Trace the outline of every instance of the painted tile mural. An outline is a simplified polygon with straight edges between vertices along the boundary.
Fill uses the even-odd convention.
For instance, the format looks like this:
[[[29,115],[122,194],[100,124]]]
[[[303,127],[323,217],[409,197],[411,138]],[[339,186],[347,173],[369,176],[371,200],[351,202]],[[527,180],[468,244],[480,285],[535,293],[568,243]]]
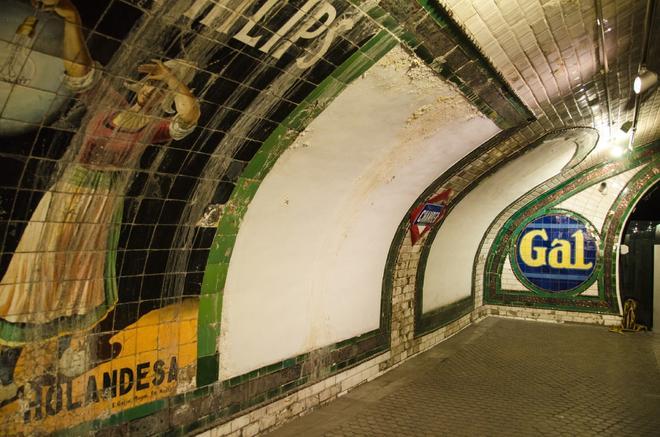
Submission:
[[[593,280],[593,274],[596,269],[599,239],[593,226],[588,220],[569,211],[559,211],[537,217],[523,227],[513,248],[514,270],[520,279],[532,289],[542,293],[556,294],[569,292]]]
[[[10,432],[54,431],[195,389],[198,384],[198,332],[199,298],[208,257],[222,208],[230,197],[244,168],[275,129],[308,95],[380,29],[347,2],[256,0],[213,1],[203,0],[40,0],[0,0],[0,238],[3,246],[0,267],[0,429]]]

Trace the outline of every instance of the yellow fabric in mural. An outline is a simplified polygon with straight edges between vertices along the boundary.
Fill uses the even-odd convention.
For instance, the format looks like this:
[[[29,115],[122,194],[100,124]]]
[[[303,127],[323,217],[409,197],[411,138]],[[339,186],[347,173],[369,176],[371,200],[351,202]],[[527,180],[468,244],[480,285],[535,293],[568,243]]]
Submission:
[[[43,324],[62,317],[85,315],[104,304],[111,306],[116,302],[116,296],[110,296],[112,302],[106,302],[105,278],[107,250],[115,250],[109,244],[115,213],[123,199],[111,190],[113,172],[90,170],[80,165],[72,165],[66,169],[62,178],[42,197],[23,234],[0,285],[0,318],[13,323]]]
[[[38,431],[47,433],[72,427],[85,422],[105,418],[127,409],[193,389],[196,371],[198,300],[191,299],[150,312],[112,337],[110,341],[121,345],[121,352],[116,358],[100,365],[73,379],[33,384],[29,381],[38,381],[57,360],[57,340],[33,346],[26,346],[16,367],[15,382],[24,388],[24,398],[0,408],[0,428],[3,434],[22,432],[27,434]]]

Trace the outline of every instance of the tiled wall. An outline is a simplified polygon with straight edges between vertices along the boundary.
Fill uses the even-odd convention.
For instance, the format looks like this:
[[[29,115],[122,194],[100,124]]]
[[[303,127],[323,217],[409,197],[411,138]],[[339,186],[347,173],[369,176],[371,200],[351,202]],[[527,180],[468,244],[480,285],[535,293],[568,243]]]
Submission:
[[[614,202],[634,175],[642,169],[641,166],[627,171],[583,190],[557,205],[557,209],[574,212],[588,219],[596,229],[600,231]],[[527,287],[521,283],[514,273],[511,263],[511,257],[508,257],[502,268],[501,277],[501,288],[507,290],[528,291]],[[579,294],[583,296],[599,296],[598,282],[595,282]]]
[[[394,272],[389,280],[386,273],[386,287],[392,287],[392,293],[396,296],[393,301],[393,342],[402,343],[401,351],[414,350],[417,344],[416,335],[434,330],[482,305],[483,301],[480,289],[483,275],[478,275],[479,264],[474,264],[475,273],[472,282],[474,298],[459,302],[440,311],[423,315],[421,301],[423,279],[428,255],[436,234],[442,226],[442,221],[435,225],[422,240],[415,244],[410,243],[408,214],[402,221],[391,247],[389,257]],[[534,122],[518,128],[505,131],[494,137],[469,156],[459,162],[440,177],[425,191],[411,207],[411,211],[420,203],[450,189],[454,194],[450,199],[447,208],[448,214],[472,189],[506,162],[519,156],[529,147],[547,140],[568,138],[576,144],[576,153],[567,166],[572,167],[584,161],[592,149],[597,138],[596,132],[592,130],[573,130],[561,131],[541,137],[536,130],[541,128]],[[539,195],[545,189],[540,185],[531,192]],[[475,260],[482,261],[482,256],[475,256]],[[414,312],[408,309],[414,308]]]
[[[405,220],[394,241],[385,274],[380,329],[219,382],[218,342],[223,289],[234,243],[247,207],[274,162],[308,124],[351,82],[398,43],[402,43],[442,77],[455,83],[466,98],[505,131],[458,163],[421,196],[426,199],[439,189],[452,188],[457,200],[494,167],[518,153],[546,132],[547,120],[536,121],[477,47],[435,2],[348,0],[163,0],[43,1],[47,8],[35,8],[26,0],[0,0],[3,13],[0,23],[0,237],[3,246],[0,267],[0,429],[5,433],[57,432],[111,434],[188,434],[230,421],[223,431],[250,436],[325,402],[436,343],[498,308],[480,306],[482,293],[477,292],[477,309],[424,336],[415,336],[415,284],[421,248],[409,242]],[[624,212],[620,207],[606,225],[610,240]],[[172,89],[176,91],[173,107],[159,105]],[[26,17],[37,16],[33,32]],[[603,282],[614,284],[606,270]],[[648,172],[636,184],[648,183]],[[620,206],[635,199],[621,198]]]
[[[388,347],[390,305],[383,305],[381,326],[377,331],[279,362],[227,381],[218,381],[219,358],[217,348],[224,281],[238,227],[252,197],[277,158],[317,114],[354,79],[400,41],[413,49],[440,75],[456,83],[465,96],[500,126],[513,126],[530,115],[440,9],[429,4],[333,0],[234,0],[222,3],[203,0],[108,0],[96,2],[46,0],[36,6],[25,0],[2,0],[0,108],[0,161],[0,233],[2,240],[0,316],[0,424],[4,433],[42,431],[153,433],[187,433],[222,421],[379,356]],[[456,52],[441,64],[434,59]],[[500,84],[472,89],[476,83]],[[361,382],[353,377],[347,387]]]
[[[235,222],[274,158],[317,113],[352,80],[392,47],[395,40],[363,12],[346,2],[275,2],[235,1],[220,5],[214,2],[183,0],[81,2],[45,1],[46,8],[33,8],[28,1],[3,0],[0,44],[2,49],[1,116],[0,234],[2,239],[0,356],[2,372],[0,427],[6,432],[54,431],[89,422],[88,427],[107,426],[163,409],[169,396],[182,395],[171,405],[207,394],[218,377],[216,344],[220,307],[218,280],[222,274],[225,236],[236,234]],[[221,417],[305,383],[313,365],[301,369],[301,357],[221,385],[224,401],[213,410]],[[336,369],[363,359],[364,352],[377,353],[383,347],[355,339],[328,352]],[[176,91],[173,106],[165,107],[157,97],[160,92]],[[194,421],[179,414],[166,426],[175,430]],[[37,18],[33,31],[22,24],[29,15]],[[234,387],[249,378],[238,396]],[[223,209],[223,226],[216,230]]]
[[[433,229],[431,237],[423,246],[422,257],[428,259],[422,262],[422,269],[419,273],[417,286],[421,291],[417,298],[416,306],[422,301],[422,308],[416,328],[419,332],[422,326],[434,327],[432,320],[444,313],[457,297],[467,298],[472,305],[474,300],[473,296],[472,278],[474,259],[484,234],[489,227],[493,217],[498,214],[525,193],[559,173],[571,161],[578,150],[577,142],[567,136],[545,140],[522,156],[507,163],[504,167],[494,170],[488,178],[458,201],[452,202],[451,211],[437,228]]]
[[[630,204],[623,199],[627,193],[639,193],[640,186],[652,180],[656,171],[654,145],[650,145],[623,160],[607,162],[593,166],[587,166],[589,159],[577,166],[584,168],[576,175],[560,175],[542,195],[528,195],[519,200],[506,214],[508,218],[502,224],[502,217],[491,227],[480,248],[476,271],[484,271],[484,303],[618,314],[620,305],[616,284],[604,278],[614,276],[616,251],[615,244],[607,245],[607,241],[618,242],[619,235],[617,230],[623,223],[612,228],[613,216],[620,210],[626,210]],[[577,223],[585,223],[585,241],[591,236],[594,240],[595,255],[589,264],[594,264],[591,270],[549,269],[543,284],[537,281],[530,281],[520,263],[521,239],[526,225],[548,216],[553,223],[558,220],[571,222],[565,237],[579,228]],[[587,273],[589,277],[569,284],[565,279]],[[568,237],[573,251],[572,258],[573,262],[578,251],[577,242]],[[547,229],[554,228],[568,225],[551,224]],[[590,250],[585,245],[584,254]],[[487,239],[492,235],[492,243]]]
[[[222,378],[235,376],[265,365],[376,329],[381,323],[382,277],[392,235],[403,212],[437,174],[499,131],[492,121],[481,115],[459,94],[454,86],[438,77],[415,57],[397,46],[353,83],[317,117],[280,158],[261,185],[244,218],[233,250],[223,294],[220,348]]]
[[[443,326],[450,326],[462,316],[474,319],[487,315],[565,322],[579,322],[611,325],[619,322],[616,277],[616,245],[627,215],[641,193],[658,179],[657,141],[619,159],[613,159],[604,148],[593,148],[599,136],[592,129],[570,129],[553,132],[544,139],[575,141],[578,147],[576,153],[560,174],[539,185],[506,208],[490,225],[474,258],[472,281],[473,299],[463,304],[449,305],[440,312],[424,314],[421,310],[422,281],[429,249],[436,234],[442,227],[442,220],[416,244],[411,244],[409,214],[402,221],[390,251],[390,262],[393,268],[385,285],[392,290],[392,362],[403,359],[419,350],[420,335],[441,331]],[[546,295],[542,297],[526,285],[514,274],[510,258],[512,232],[511,219],[525,215],[524,208],[528,207],[527,218],[552,212],[559,204],[571,211],[589,217],[601,230],[597,279],[580,290],[579,296],[561,299]],[[482,146],[480,159],[458,163],[435,182],[411,207],[411,211],[420,203],[451,188],[455,195],[450,199],[444,220],[451,215],[453,208],[478,184],[499,168],[481,160],[500,153],[503,148],[514,148],[528,127],[514,131],[505,132]],[[461,176],[470,172],[483,174],[467,184]],[[531,213],[528,208],[536,203],[542,203]],[[512,160],[521,154],[509,151]],[[601,182],[606,182],[607,188],[603,191]]]

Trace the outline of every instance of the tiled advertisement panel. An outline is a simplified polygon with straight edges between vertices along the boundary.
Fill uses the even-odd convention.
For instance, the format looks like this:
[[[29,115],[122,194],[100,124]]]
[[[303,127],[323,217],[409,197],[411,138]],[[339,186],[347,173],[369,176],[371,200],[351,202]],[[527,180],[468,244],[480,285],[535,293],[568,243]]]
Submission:
[[[129,411],[140,416],[163,407],[157,400],[193,391],[217,379],[217,357],[213,324],[220,309],[215,289],[201,290],[221,210],[235,190],[241,173],[285,119],[290,137],[305,126],[306,115],[298,113],[298,125],[291,115],[312,93],[330,99],[370,64],[393,45],[372,40],[381,29],[361,11],[344,1],[247,1],[211,2],[203,0],[106,1],[48,0],[33,4],[19,0],[2,0],[0,30],[0,168],[0,238],[2,242],[0,297],[0,427],[7,432],[55,431],[95,419],[127,420],[113,414]]]

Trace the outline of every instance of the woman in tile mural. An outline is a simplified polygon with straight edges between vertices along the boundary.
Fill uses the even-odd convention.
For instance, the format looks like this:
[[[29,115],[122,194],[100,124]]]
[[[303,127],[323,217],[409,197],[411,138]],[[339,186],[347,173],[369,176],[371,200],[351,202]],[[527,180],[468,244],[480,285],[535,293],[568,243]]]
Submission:
[[[123,197],[131,171],[147,145],[182,138],[193,130],[200,115],[198,102],[186,85],[195,73],[193,66],[181,60],[156,61],[138,66],[137,71],[146,75],[140,82],[125,85],[135,93],[134,102],[129,102],[111,85],[110,80],[93,61],[85,44],[79,13],[71,0],[42,0],[38,6],[59,16],[64,20],[63,59],[66,73],[64,82],[88,108],[88,114],[61,161],[55,180],[34,211],[0,283],[0,396],[0,401],[12,399],[19,389],[13,381],[13,368],[24,345],[69,335],[68,346],[53,363],[52,370],[66,377],[73,377],[85,372],[94,358],[86,337],[89,330],[105,317],[115,304],[118,296],[115,260],[122,215]]]

